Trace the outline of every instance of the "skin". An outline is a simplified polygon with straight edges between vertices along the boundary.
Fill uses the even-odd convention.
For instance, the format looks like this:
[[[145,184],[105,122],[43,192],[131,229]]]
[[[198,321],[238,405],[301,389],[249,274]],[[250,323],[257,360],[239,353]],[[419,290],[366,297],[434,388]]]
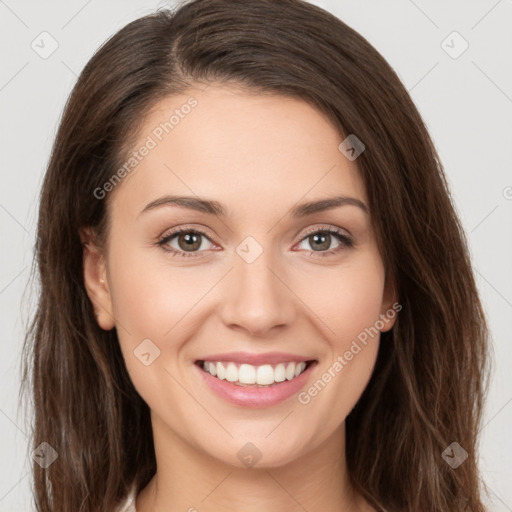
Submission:
[[[252,409],[233,405],[214,394],[199,376],[193,362],[212,353],[238,351],[254,352],[284,351],[319,360],[303,390],[312,385],[347,350],[358,335],[388,311],[397,299],[392,285],[388,283],[369,215],[351,204],[297,219],[287,214],[296,204],[343,194],[369,202],[355,162],[349,161],[337,148],[344,138],[320,112],[301,100],[253,93],[215,83],[203,91],[198,87],[161,101],[150,113],[140,133],[138,149],[157,126],[192,96],[199,102],[108,196],[112,229],[104,247],[95,247],[92,231],[83,231],[90,241],[84,252],[84,275],[88,294],[97,312],[98,324],[104,329],[116,328],[126,367],[138,392],[150,407],[158,472],[136,499],[137,512],[162,511],[368,511],[375,510],[350,486],[345,459],[345,420],[370,380],[378,352],[378,334],[306,406],[298,402],[296,394],[278,405]],[[173,256],[156,243],[160,237],[176,227],[199,228],[208,233],[192,257]],[[219,201],[228,210],[225,219],[168,204],[140,214],[147,204],[167,194],[198,196]],[[332,235],[324,247],[305,233],[309,229],[336,228],[352,237],[354,247],[345,247]],[[261,245],[263,253],[250,265],[236,253],[236,247],[249,235]],[[142,340],[150,338],[161,353],[148,367],[132,354]],[[236,454],[249,441],[263,454],[257,465],[248,469]],[[185,253],[177,235],[168,245]],[[381,332],[391,329],[395,320],[386,318]],[[320,253],[341,247],[339,251],[322,258]]]

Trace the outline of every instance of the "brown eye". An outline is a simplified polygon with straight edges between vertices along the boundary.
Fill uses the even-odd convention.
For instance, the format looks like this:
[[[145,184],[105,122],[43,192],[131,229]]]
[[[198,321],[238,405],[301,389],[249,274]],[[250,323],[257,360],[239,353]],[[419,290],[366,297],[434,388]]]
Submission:
[[[311,246],[310,253],[318,253],[318,256],[322,257],[331,255],[339,252],[346,248],[353,247],[353,243],[350,237],[342,232],[332,228],[326,228],[322,229],[318,229],[306,234],[301,243],[307,242]],[[333,237],[338,243],[333,249],[332,249]]]
[[[330,247],[332,239],[332,234],[322,232],[322,233],[313,234],[308,237],[308,241],[313,249],[324,250],[328,250]]]
[[[201,236],[203,235],[194,233],[184,233],[177,235],[177,239],[178,245],[181,249],[187,251],[191,251],[199,249],[202,243]]]
[[[196,256],[196,253],[203,253],[199,249],[204,246],[203,241],[209,239],[205,233],[194,229],[182,229],[169,234],[163,237],[157,244],[165,250],[172,253],[175,256],[184,256],[182,257]]]

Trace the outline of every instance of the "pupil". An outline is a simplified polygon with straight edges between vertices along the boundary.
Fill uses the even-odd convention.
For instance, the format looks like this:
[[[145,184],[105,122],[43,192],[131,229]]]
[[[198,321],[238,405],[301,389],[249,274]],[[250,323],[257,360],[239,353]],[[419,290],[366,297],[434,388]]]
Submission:
[[[199,239],[199,235],[195,234],[186,234],[179,237],[179,242],[180,248],[187,250],[188,249],[198,249],[200,246],[200,242],[198,242]],[[185,239],[185,243],[183,244],[180,242],[184,239]]]
[[[326,234],[314,234],[316,235],[312,235],[312,237],[315,242],[316,243],[319,239],[323,239],[323,242],[319,242],[321,246],[320,249],[328,249],[329,245],[328,238],[329,240],[330,235]]]

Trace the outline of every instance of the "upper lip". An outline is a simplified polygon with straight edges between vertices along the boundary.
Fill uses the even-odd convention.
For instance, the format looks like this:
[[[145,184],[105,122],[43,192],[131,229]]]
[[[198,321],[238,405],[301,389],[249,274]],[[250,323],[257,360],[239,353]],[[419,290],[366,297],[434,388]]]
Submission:
[[[270,352],[258,354],[243,352],[229,352],[231,353],[214,354],[200,358],[199,361],[221,362],[221,361],[250,364],[256,366],[264,364],[275,364],[287,362],[293,362],[310,361],[314,358],[289,353],[277,352]]]

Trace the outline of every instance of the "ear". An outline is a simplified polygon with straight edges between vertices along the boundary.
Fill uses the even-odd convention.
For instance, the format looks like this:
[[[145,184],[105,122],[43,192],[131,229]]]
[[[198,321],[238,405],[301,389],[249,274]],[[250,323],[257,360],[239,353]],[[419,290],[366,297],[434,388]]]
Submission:
[[[387,271],[385,282],[382,306],[380,314],[380,318],[384,324],[384,327],[379,331],[384,332],[391,330],[395,323],[398,313],[403,308],[398,302],[398,296],[396,290],[396,286],[394,278],[393,279]]]
[[[113,306],[110,291],[108,284],[105,262],[103,254],[96,242],[96,238],[90,228],[86,228],[80,231],[80,237],[82,241],[83,249],[83,268],[85,288],[94,308],[96,319],[100,327],[105,330],[111,330],[115,325],[115,320],[113,312]]]

